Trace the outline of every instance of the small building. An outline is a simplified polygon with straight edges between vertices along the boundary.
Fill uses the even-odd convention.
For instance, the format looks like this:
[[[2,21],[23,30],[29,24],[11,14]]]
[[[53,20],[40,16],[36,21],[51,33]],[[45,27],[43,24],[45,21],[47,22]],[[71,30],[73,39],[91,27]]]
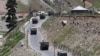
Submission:
[[[18,18],[23,18],[23,16],[18,16]]]
[[[88,14],[92,13],[92,11],[85,8],[81,6],[78,6],[76,7],[71,10],[71,14],[81,14],[88,13]]]
[[[27,12],[18,12],[16,13],[17,21],[21,21],[21,20],[25,19],[28,14]]]

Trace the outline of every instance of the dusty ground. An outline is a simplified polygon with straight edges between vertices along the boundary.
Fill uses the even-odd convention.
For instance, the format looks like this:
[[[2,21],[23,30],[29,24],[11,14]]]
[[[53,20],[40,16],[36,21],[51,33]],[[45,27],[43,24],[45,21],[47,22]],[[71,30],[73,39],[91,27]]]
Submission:
[[[41,54],[37,53],[28,46],[27,45],[27,38],[25,38],[19,42],[16,46],[16,47],[13,48],[9,55],[10,56],[41,56],[39,55]],[[23,45],[23,47],[20,46]]]
[[[6,12],[6,8],[5,3],[6,5],[6,0],[0,0],[0,12]]]
[[[88,8],[92,7],[93,6],[92,2],[91,2],[88,0],[86,0],[85,3],[85,7]],[[82,4],[83,2],[83,0],[79,0],[81,1]]]
[[[70,18],[68,17],[60,17],[58,18],[59,17],[55,18],[49,19],[49,21],[48,21],[43,25],[47,32],[46,32],[48,36],[48,40],[49,38],[52,42],[55,38],[55,42],[56,41],[60,44],[66,45],[68,47],[72,49],[78,51],[76,52],[80,52],[83,56],[99,56],[100,54],[100,37],[99,39],[100,31],[100,21],[99,17],[78,17],[75,19],[71,17]],[[61,23],[63,21],[61,20],[66,20],[68,22],[66,26],[64,28]]]
[[[0,13],[5,12],[7,12],[6,7],[7,0],[0,0],[0,6],[1,10],[0,8]],[[23,0],[25,1],[21,0],[19,2],[23,3],[19,5],[21,6],[20,7],[23,5],[28,5],[28,0]],[[18,7],[18,9],[22,9],[21,8]],[[17,1],[18,1],[19,0],[17,0]]]
[[[89,8],[93,6],[93,4],[91,2],[87,1],[85,1],[86,7],[87,8]]]
[[[7,27],[5,25],[7,24],[3,18],[1,18],[5,15],[0,15],[0,32],[4,32],[8,31]]]
[[[16,0],[18,4],[17,7],[18,5],[17,12],[29,12],[29,5],[31,8],[31,10],[47,10],[47,7],[41,3],[40,2],[39,0]],[[6,8],[5,4],[6,5],[7,0],[0,0],[0,9],[1,7],[0,12],[2,15],[2,12],[7,12]]]

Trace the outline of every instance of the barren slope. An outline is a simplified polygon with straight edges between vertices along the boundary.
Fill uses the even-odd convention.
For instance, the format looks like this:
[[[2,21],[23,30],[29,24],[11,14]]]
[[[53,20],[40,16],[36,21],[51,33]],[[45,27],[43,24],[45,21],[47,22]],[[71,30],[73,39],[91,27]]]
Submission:
[[[99,17],[79,17],[75,19],[72,17],[68,18],[70,17],[56,17],[58,18],[51,17],[48,21],[43,24],[43,29],[44,27],[48,36],[48,40],[49,38],[52,42],[53,40],[55,41],[59,44],[62,44],[72,49],[78,51],[76,52],[80,52],[83,56],[100,56],[100,37],[99,39],[100,33],[100,21]],[[67,24],[64,28],[61,23],[62,21],[63,20],[67,20],[68,23]]]

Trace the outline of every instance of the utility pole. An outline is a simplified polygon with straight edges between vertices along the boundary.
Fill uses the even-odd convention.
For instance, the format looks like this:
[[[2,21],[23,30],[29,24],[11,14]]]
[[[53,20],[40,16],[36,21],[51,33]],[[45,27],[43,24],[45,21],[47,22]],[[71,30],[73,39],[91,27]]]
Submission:
[[[55,5],[57,10],[57,13],[60,14],[61,12],[61,1],[59,0],[54,0]]]
[[[85,9],[85,1],[87,0],[83,0],[83,5]]]
[[[26,25],[25,24],[22,28],[24,33],[25,33],[25,37],[27,40],[26,39],[27,48],[29,48],[29,46],[28,43],[29,45],[28,40],[28,35],[29,31],[26,27],[28,26]]]
[[[55,46],[56,42],[54,40],[54,56],[56,56],[55,53],[56,53],[55,50]]]
[[[32,16],[32,12],[33,14],[31,6],[31,2],[30,1],[29,8],[29,15]]]
[[[29,31],[27,30],[26,36],[27,40],[27,48],[29,48],[29,46],[28,43],[29,45],[28,39],[28,35]]]

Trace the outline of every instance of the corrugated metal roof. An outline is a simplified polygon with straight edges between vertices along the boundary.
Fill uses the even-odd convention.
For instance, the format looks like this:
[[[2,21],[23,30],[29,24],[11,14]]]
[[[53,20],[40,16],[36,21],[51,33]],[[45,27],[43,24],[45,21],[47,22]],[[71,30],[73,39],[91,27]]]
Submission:
[[[81,6],[78,6],[73,9],[71,10],[89,10]]]

